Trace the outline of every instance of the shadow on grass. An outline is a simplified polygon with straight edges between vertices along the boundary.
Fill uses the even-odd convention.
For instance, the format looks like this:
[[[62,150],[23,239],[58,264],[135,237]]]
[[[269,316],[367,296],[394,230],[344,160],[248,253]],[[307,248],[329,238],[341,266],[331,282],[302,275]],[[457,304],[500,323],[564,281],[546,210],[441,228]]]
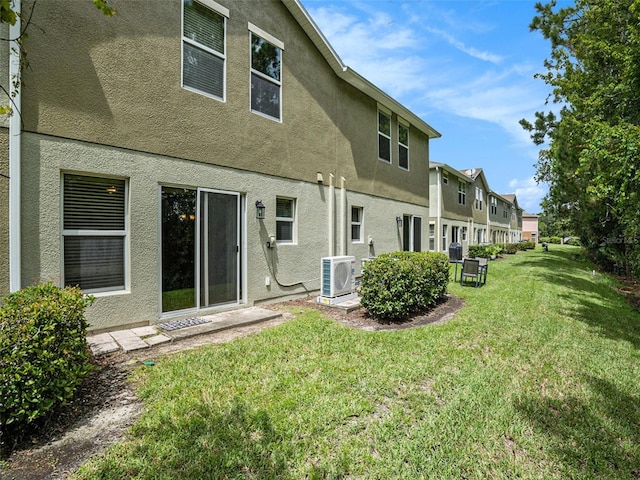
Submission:
[[[202,404],[193,406],[189,412],[164,419],[147,426],[142,423],[135,430],[144,440],[144,444],[136,443],[134,434],[132,452],[126,455],[126,459],[134,459],[131,464],[122,465],[115,459],[114,466],[108,459],[98,470],[108,478],[117,478],[122,473],[123,477],[199,479],[208,478],[240,478],[285,479],[290,478],[282,447],[282,439],[273,426],[268,414],[263,410],[251,411],[242,403],[236,402],[227,412],[219,412],[216,408]]]
[[[515,407],[533,426],[538,432],[548,436],[550,441],[545,449],[559,460],[566,469],[563,475],[567,478],[640,478],[640,447],[637,440],[640,436],[640,401],[637,396],[621,391],[617,386],[605,380],[589,376],[586,380],[590,393],[583,399],[574,397],[556,398],[527,398],[516,403]]]
[[[537,275],[539,279],[570,289],[568,293],[560,293],[559,298],[568,300],[566,304],[575,306],[568,310],[561,312],[568,317],[586,324],[603,337],[613,340],[621,340],[631,343],[636,349],[640,349],[640,314],[631,307],[624,298],[609,285],[593,281],[584,275],[586,271],[591,271],[591,264],[575,257],[575,252],[558,251],[554,252],[546,252],[544,257],[525,261],[519,265],[526,266],[535,266],[538,270]]]

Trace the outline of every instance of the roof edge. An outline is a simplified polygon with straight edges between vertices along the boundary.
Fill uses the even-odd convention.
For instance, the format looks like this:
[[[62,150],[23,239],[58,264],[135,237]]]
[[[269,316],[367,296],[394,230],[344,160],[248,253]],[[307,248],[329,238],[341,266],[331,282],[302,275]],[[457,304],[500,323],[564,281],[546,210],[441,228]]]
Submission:
[[[412,125],[420,130],[430,138],[441,138],[441,134],[414,113],[378,87],[346,65],[333,48],[299,0],[281,0],[305,32],[311,39],[337,76],[402,117]]]

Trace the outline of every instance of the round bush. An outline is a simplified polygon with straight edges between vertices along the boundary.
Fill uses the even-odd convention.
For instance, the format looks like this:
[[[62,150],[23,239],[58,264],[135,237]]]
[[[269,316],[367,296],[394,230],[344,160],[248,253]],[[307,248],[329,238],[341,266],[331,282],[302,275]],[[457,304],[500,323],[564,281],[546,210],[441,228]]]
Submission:
[[[360,291],[361,305],[375,318],[387,321],[402,321],[413,313],[425,310],[433,306],[445,295],[449,277],[449,260],[447,256],[441,253],[427,252],[395,252],[381,255],[366,264],[364,269]]]
[[[68,287],[63,289],[50,283],[25,288],[4,298],[0,312],[0,435],[8,425],[15,428],[32,422],[72,397],[76,389],[90,371],[89,352],[86,341],[86,328],[85,309],[93,302],[93,298],[84,296],[80,289]]]

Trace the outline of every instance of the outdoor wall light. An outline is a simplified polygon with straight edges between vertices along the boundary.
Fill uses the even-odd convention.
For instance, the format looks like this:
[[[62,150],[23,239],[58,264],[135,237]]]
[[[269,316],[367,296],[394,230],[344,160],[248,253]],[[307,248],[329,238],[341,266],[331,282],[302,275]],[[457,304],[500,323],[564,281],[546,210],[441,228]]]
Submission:
[[[260,220],[264,220],[265,218],[265,212],[266,208],[264,204],[263,204],[261,200],[257,200],[255,203],[256,209],[256,218]]]
[[[398,228],[402,228],[403,224],[403,220],[401,216],[396,216],[396,220],[397,226]]]

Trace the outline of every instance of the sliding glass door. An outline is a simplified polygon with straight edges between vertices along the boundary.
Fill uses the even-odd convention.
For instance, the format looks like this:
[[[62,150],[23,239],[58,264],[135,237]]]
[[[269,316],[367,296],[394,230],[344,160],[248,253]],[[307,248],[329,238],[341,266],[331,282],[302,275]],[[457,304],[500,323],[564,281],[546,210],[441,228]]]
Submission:
[[[238,303],[241,297],[240,260],[240,229],[241,203],[239,194],[221,192],[210,190],[163,187],[161,196],[162,238],[162,313],[202,308],[230,303]]]

